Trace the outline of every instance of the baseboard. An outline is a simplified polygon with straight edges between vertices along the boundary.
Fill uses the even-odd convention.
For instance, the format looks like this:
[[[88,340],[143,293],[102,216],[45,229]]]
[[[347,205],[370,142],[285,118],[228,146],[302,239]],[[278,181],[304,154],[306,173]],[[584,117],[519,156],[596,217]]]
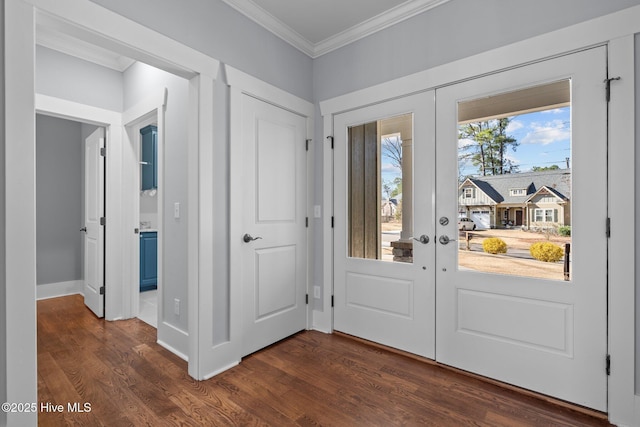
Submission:
[[[47,299],[70,295],[77,294],[83,295],[83,280],[74,280],[76,281],[56,282],[58,283],[41,284],[36,286],[36,294],[37,300]]]
[[[202,380],[204,381],[209,379],[225,371],[235,367],[239,365],[241,361],[236,361],[226,366],[208,374],[204,376]]]
[[[164,322],[158,322],[157,337],[157,343],[182,359],[188,362],[188,333],[185,332],[163,321]]]

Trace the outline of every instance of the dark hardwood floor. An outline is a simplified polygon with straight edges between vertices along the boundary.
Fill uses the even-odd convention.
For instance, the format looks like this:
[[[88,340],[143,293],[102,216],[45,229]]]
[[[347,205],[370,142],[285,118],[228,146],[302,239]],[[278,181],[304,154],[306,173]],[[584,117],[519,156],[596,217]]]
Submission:
[[[328,335],[311,331],[303,332],[245,358],[240,365],[207,381],[198,382],[188,376],[185,362],[155,343],[156,330],[138,319],[112,322],[97,319],[83,304],[82,296],[75,296],[38,301],[38,401],[65,405],[64,413],[39,413],[39,425],[136,426],[190,425],[197,426],[285,426],[289,425],[312,426],[609,426],[602,417],[596,417],[463,374],[339,335]],[[91,412],[71,413],[65,410],[68,402],[91,403]]]

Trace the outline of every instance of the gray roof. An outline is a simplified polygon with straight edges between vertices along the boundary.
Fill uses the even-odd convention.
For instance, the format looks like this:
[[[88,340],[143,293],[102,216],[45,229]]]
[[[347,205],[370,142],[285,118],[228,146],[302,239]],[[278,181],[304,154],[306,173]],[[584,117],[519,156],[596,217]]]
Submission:
[[[470,179],[477,187],[498,203],[509,203],[519,204],[523,203],[536,192],[545,186],[552,192],[562,199],[569,200],[571,193],[571,169],[557,169],[546,171],[518,173],[490,176],[475,177]],[[511,189],[526,189],[525,194],[520,196],[511,196]]]

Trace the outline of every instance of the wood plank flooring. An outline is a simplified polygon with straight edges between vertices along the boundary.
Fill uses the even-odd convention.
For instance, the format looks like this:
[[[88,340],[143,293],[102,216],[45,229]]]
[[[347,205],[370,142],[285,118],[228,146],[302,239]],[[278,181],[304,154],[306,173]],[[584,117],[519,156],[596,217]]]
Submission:
[[[67,406],[68,402],[91,403],[91,411],[82,413],[39,413],[39,426],[83,425],[101,426],[365,426],[608,426],[607,421],[450,370],[339,335],[328,335],[311,331],[303,332],[243,359],[240,365],[207,381],[198,382],[188,376],[185,362],[155,343],[156,330],[138,319],[110,322],[98,319],[84,307],[81,295],[38,301],[38,401]]]

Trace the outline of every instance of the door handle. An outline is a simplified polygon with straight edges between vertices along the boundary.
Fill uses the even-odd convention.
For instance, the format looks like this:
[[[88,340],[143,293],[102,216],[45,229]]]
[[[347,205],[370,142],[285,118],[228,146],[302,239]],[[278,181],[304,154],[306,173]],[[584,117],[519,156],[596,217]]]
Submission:
[[[252,237],[250,234],[246,233],[243,237],[243,241],[246,243],[248,243],[255,240],[262,239],[262,237]]]
[[[424,234],[417,238],[415,238],[413,239],[423,244],[428,244],[430,240],[428,236]]]
[[[87,230],[87,227],[83,227],[79,230],[82,232],[85,232],[86,234]]]
[[[446,245],[451,242],[456,241],[456,239],[451,239],[446,235],[441,235],[439,239],[439,242],[444,245]]]

